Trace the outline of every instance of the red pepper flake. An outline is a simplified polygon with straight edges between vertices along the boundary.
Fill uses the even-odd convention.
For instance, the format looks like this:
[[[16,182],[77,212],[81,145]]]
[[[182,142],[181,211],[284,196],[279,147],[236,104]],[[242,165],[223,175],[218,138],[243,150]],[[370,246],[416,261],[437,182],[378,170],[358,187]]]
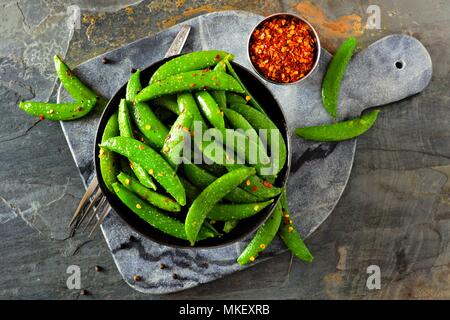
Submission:
[[[264,186],[268,188],[272,188],[273,186],[271,183],[266,180],[264,180],[263,183]]]
[[[214,58],[215,61],[219,61],[220,60],[220,56],[218,53]]]
[[[257,186],[253,186],[252,188],[252,192],[256,192],[258,190]]]
[[[140,145],[139,148],[140,150],[144,150],[146,148],[142,145]]]
[[[254,31],[251,37],[250,44],[250,58],[256,69],[268,79],[276,82],[285,83],[291,83],[299,80],[309,73],[315,62],[317,55],[317,46],[314,34],[310,27],[298,18],[290,16],[276,16],[261,23]]]
[[[194,87],[198,86],[197,85],[196,83],[193,83],[189,86]]]
[[[41,121],[45,120],[45,118],[43,114],[40,114],[39,117],[40,122]]]

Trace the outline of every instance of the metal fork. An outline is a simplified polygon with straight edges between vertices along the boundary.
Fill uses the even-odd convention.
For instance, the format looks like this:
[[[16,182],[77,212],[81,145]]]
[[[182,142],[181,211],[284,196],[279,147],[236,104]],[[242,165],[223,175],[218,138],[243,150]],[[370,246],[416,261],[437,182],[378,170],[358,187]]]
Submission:
[[[98,220],[92,228],[88,236],[89,239],[98,226],[101,225],[111,210],[111,207],[102,192],[99,186],[97,177],[94,176],[72,217],[69,223],[70,231],[70,235],[73,236],[82,226],[84,223],[83,232],[84,232],[94,219],[94,217],[98,216]],[[191,29],[190,25],[183,25],[166,53],[165,58],[175,55],[180,53],[187,39]]]

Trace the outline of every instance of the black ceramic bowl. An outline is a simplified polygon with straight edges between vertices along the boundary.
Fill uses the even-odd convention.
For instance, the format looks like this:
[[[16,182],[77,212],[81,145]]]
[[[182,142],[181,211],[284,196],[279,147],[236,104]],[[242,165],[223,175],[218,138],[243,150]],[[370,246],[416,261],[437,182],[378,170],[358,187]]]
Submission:
[[[272,204],[254,216],[246,219],[239,223],[235,229],[219,238],[212,238],[197,242],[195,246],[191,247],[188,242],[170,236],[156,229],[140,218],[123,204],[116,196],[107,189],[100,172],[99,159],[97,155],[99,154],[99,146],[104,129],[109,118],[118,108],[120,99],[125,97],[126,82],[114,95],[108,103],[101,117],[96,134],[94,152],[94,158],[95,168],[101,190],[106,197],[110,205],[123,220],[127,224],[134,230],[151,240],[164,245],[180,248],[199,248],[203,249],[224,246],[241,240],[257,230],[266,220],[270,216],[279,200],[278,196]],[[286,164],[280,173],[274,185],[280,187],[286,184],[288,176],[290,164],[290,150],[288,140],[287,127],[285,118],[281,108],[271,93],[263,84],[259,79],[248,70],[238,64],[232,63],[235,70],[249,90],[262,105],[269,116],[279,129],[285,140],[288,145],[287,151],[288,155]],[[157,62],[146,68],[141,71],[141,80],[143,84],[147,84],[150,78],[157,68],[167,61],[174,57],[170,57]],[[184,217],[183,211],[179,215]]]

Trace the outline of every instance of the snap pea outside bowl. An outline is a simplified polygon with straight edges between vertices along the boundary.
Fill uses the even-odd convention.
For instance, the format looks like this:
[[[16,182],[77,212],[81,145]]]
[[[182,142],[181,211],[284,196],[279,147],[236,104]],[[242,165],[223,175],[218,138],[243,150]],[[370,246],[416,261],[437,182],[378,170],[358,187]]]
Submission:
[[[98,157],[102,135],[108,120],[113,113],[118,110],[118,106],[121,99],[125,97],[126,87],[126,82],[113,96],[109,101],[101,117],[97,130],[95,139],[94,156],[95,169],[100,188],[107,199],[112,208],[128,226],[138,233],[151,240],[163,245],[177,248],[194,249],[204,249],[222,247],[240,241],[254,233],[270,216],[279,200],[280,196],[276,196],[273,203],[252,217],[243,220],[231,232],[220,237],[212,238],[197,242],[194,246],[190,246],[189,242],[184,240],[178,239],[164,233],[153,227],[134,213],[119,200],[117,196],[108,190],[102,178]],[[290,150],[287,124],[282,109],[267,87],[252,73],[247,69],[236,63],[232,62],[233,67],[247,88],[262,105],[264,109],[273,122],[276,124],[287,144],[287,160],[285,165],[278,175],[276,180],[273,186],[282,187],[286,185],[289,173],[290,165]],[[154,72],[163,64],[177,56],[173,56],[159,61],[142,70],[141,71],[141,81],[144,87]],[[171,215],[174,217],[178,216],[183,217],[180,221],[184,221],[185,213],[188,211],[186,209],[181,212]]]

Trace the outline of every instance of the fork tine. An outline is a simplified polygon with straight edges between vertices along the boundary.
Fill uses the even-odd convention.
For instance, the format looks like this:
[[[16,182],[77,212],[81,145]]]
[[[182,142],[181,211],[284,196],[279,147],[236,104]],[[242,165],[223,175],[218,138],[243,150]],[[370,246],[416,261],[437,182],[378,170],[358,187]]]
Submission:
[[[111,207],[108,203],[107,205],[101,213],[97,222],[92,229],[89,234],[88,238],[90,238],[93,233],[98,226],[101,225],[109,213],[111,209]]]
[[[82,231],[83,233],[91,223],[94,218],[96,215],[97,210],[98,210],[103,207],[104,204],[106,200],[106,198],[107,197],[103,196],[98,203],[98,205],[93,209],[93,213],[90,217],[86,224],[85,225]]]
[[[98,202],[102,197],[103,196],[102,193],[101,189],[98,189],[89,205],[87,207],[83,212],[83,213],[77,222],[75,227],[77,228],[81,226],[82,223],[85,219],[92,211],[92,209]]]
[[[82,210],[85,206],[90,198],[94,193],[98,187],[98,180],[96,176],[95,175],[91,182],[81,200],[74,214],[69,223],[69,226],[71,226],[82,211]]]

